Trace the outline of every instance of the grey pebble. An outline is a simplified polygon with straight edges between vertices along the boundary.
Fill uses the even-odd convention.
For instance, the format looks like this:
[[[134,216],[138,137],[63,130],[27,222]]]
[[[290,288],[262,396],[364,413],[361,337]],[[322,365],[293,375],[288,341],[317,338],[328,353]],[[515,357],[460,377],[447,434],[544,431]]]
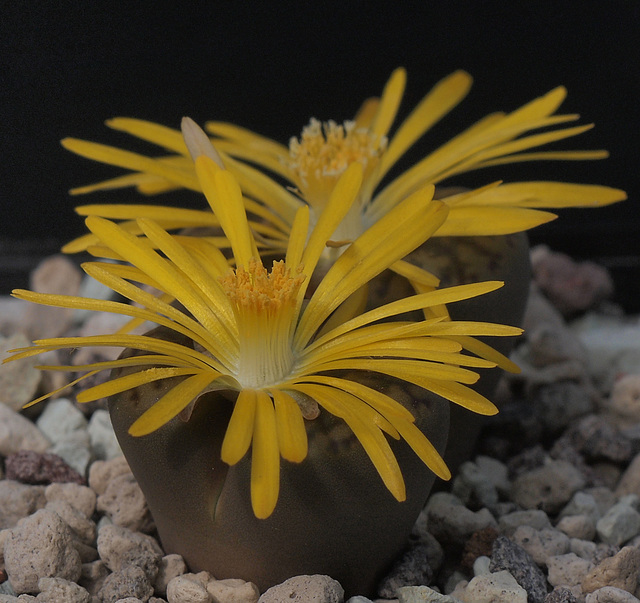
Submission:
[[[581,473],[569,462],[560,460],[549,460],[544,466],[522,474],[515,479],[512,486],[512,500],[525,509],[540,509],[548,513],[557,513],[562,509],[577,491],[585,486],[585,480]]]
[[[580,585],[584,577],[593,569],[594,565],[591,561],[579,557],[574,553],[567,553],[567,554],[550,557],[547,561],[548,574],[547,579],[552,586],[573,586]]]
[[[540,510],[528,510],[524,511],[517,511],[501,516],[498,522],[498,528],[503,535],[510,537],[516,530],[519,526],[526,525],[538,530],[546,528],[552,528],[551,523],[546,513]]]
[[[111,460],[123,455],[112,426],[108,411],[101,409],[97,409],[93,414],[89,422],[88,429],[92,448],[95,458],[101,460]]]
[[[4,403],[0,402],[0,456],[6,457],[23,450],[30,450],[41,453],[46,451],[50,447],[50,442],[38,428],[32,422],[22,415],[16,412]]]
[[[596,521],[592,516],[586,515],[566,515],[556,524],[556,528],[565,534],[570,538],[576,538],[586,540],[592,540],[596,533]]]
[[[378,588],[378,595],[382,598],[389,599],[396,598],[399,587],[408,586],[414,586],[429,585],[434,573],[429,564],[429,558],[427,546],[419,544],[412,547],[404,553],[400,559],[395,563],[388,574],[381,582]]]
[[[426,586],[406,586],[398,589],[398,599],[399,603],[457,603],[460,601],[451,596],[442,594]],[[347,603],[351,601],[350,599]]]
[[[39,603],[63,602],[68,603],[91,603],[91,596],[86,589],[73,582],[59,578],[43,577],[38,582],[39,593],[34,600]]]
[[[497,527],[497,522],[488,509],[484,508],[474,512],[464,506],[456,496],[445,492],[437,492],[430,497],[426,507],[429,528],[432,533],[441,544],[463,545],[473,533],[490,526]]]
[[[71,531],[58,514],[42,508],[29,517],[24,519],[13,529],[5,544],[4,555],[7,573],[16,592],[37,592],[39,579],[45,577],[57,577],[76,582],[81,574],[81,559],[73,544]]]
[[[45,486],[23,484],[16,481],[4,479],[0,481],[0,529],[13,528],[21,518],[25,518],[46,505]]]
[[[155,539],[150,536],[133,531],[117,525],[107,525],[98,530],[97,547],[101,559],[110,570],[114,572],[119,571],[131,563],[138,563],[137,559],[151,580],[155,580],[164,553]]]
[[[1,363],[8,355],[8,350],[29,346],[31,342],[23,333],[16,333],[7,338],[0,336],[0,389],[2,402],[13,410],[18,411],[34,398],[41,379],[41,372],[34,367],[41,363],[37,356],[6,363]]]
[[[529,603],[542,603],[547,593],[545,576],[529,554],[520,546],[504,536],[498,536],[493,544],[490,567],[490,572],[508,571],[515,579],[519,585],[527,591]]]
[[[537,565],[541,566],[545,566],[548,557],[568,553],[570,548],[570,541],[569,537],[558,529],[548,528],[544,528],[541,530],[536,530],[530,526],[519,526],[510,538],[526,551]]]
[[[341,585],[330,577],[325,575],[303,575],[290,578],[282,583],[274,586],[265,591],[259,599],[259,603],[281,603],[285,600],[289,603],[307,603],[311,601],[315,603],[342,603],[344,599],[344,591]]]
[[[128,597],[134,597],[144,601],[148,600],[153,593],[153,588],[148,578],[143,570],[139,567],[135,565],[130,565],[107,576],[97,594],[97,598],[100,603],[115,603],[119,600]]]
[[[606,586],[586,595],[585,603],[640,603],[640,600],[632,594],[625,590],[610,586]]]
[[[555,587],[552,592],[548,593],[543,603],[576,603],[577,599],[575,595],[572,590],[568,588],[563,586]]]
[[[619,502],[609,509],[605,515],[597,522],[596,527],[597,534],[602,541],[609,544],[620,545],[634,537],[640,532],[640,514],[631,506],[623,502]]]
[[[592,494],[581,491],[575,493],[571,500],[569,502],[562,510],[559,515],[559,519],[567,516],[586,515],[592,517],[596,521],[600,518],[602,514],[595,498]]]
[[[451,493],[455,495],[466,505],[472,504],[476,506],[487,507],[492,507],[497,504],[499,500],[497,488],[487,475],[482,471],[476,463],[468,461],[459,466],[457,475],[452,483]]]
[[[39,418],[37,419],[36,424],[45,436],[54,444],[63,441],[71,434],[78,431],[83,431],[87,429],[88,424],[87,420],[80,410],[69,400],[65,398],[59,398],[48,402]]]

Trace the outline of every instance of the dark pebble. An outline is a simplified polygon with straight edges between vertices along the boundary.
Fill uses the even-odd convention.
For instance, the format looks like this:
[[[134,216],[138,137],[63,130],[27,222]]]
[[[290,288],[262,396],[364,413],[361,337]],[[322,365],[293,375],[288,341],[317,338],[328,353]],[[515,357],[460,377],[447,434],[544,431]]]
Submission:
[[[577,600],[575,596],[569,588],[562,586],[557,586],[553,591],[548,594],[544,600],[544,603],[576,603]]]
[[[531,557],[524,549],[504,536],[500,536],[494,540],[489,570],[493,573],[504,570],[508,570],[521,587],[527,591],[529,603],[543,603],[547,594],[546,579],[544,574]]]
[[[85,485],[85,478],[66,463],[60,456],[50,453],[39,453],[32,451],[20,451],[7,457],[5,461],[6,479],[12,480],[31,485],[46,485],[52,483],[66,483],[70,482]]]
[[[397,597],[397,591],[400,587],[407,586],[426,586],[430,584],[433,577],[433,571],[428,562],[428,548],[424,545],[419,544],[410,548],[394,565],[389,573],[381,582],[378,588],[378,594],[381,598],[388,599],[393,599]]]

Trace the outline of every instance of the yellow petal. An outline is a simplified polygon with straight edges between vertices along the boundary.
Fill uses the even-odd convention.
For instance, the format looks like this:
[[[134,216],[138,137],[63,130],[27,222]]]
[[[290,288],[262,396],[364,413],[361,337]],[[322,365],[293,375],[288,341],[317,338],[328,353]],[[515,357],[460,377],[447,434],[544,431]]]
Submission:
[[[233,465],[240,461],[247,451],[252,441],[255,420],[257,400],[257,392],[254,390],[243,389],[239,393],[226,431],[221,450],[221,458],[226,464]]]
[[[99,300],[88,298],[51,294],[45,294],[22,290],[14,290],[11,296],[24,300],[43,305],[86,310],[100,312],[106,312],[128,316],[135,317],[143,321],[149,321],[166,327],[197,341],[206,347],[209,338],[205,331],[205,339],[201,338],[202,329],[197,327],[195,331],[183,325],[186,323],[198,327],[196,323],[172,307],[158,300],[156,307],[168,308],[172,310],[171,315],[180,318],[179,322],[174,321],[147,309],[143,309],[129,304],[107,300]]]
[[[214,373],[204,372],[187,378],[175,386],[170,390],[134,422],[129,429],[128,433],[134,437],[147,435],[160,428],[174,418],[185,408],[218,376]]]
[[[349,332],[353,331],[373,322],[390,318],[397,315],[430,307],[453,303],[495,291],[503,286],[502,281],[487,281],[454,286],[419,294],[394,301],[359,315],[337,327],[314,341],[306,348],[307,352],[325,345],[331,341]],[[386,326],[387,329],[394,329],[397,325],[391,324]]]
[[[7,360],[14,360],[34,356],[46,351],[69,348],[98,346],[103,347],[128,348],[157,353],[174,357],[184,366],[190,366],[201,369],[208,370],[218,365],[217,361],[204,354],[186,346],[144,335],[98,335],[94,336],[72,337],[63,337],[35,340],[33,346],[19,349],[17,354]]]
[[[373,358],[369,359],[350,358],[343,360],[336,360],[320,364],[318,370],[324,371],[337,370],[361,370],[378,372],[414,383],[416,378],[450,380],[470,384],[475,383],[479,377],[477,373],[463,368],[424,361],[405,359],[387,359]]]
[[[369,129],[378,110],[380,99],[377,97],[372,97],[365,100],[355,115],[354,120],[357,128],[365,128]]]
[[[454,403],[480,415],[491,416],[498,413],[497,407],[489,400],[471,388],[467,387],[463,384],[448,380],[422,379],[417,377],[410,381]]]
[[[452,336],[448,338],[461,344],[463,348],[480,357],[495,363],[499,367],[508,372],[517,374],[521,372],[520,368],[508,358],[490,346],[479,340],[468,336]]]
[[[93,401],[136,388],[136,387],[150,383],[159,380],[174,377],[192,375],[196,372],[194,368],[158,367],[153,367],[148,369],[135,372],[122,377],[112,378],[104,383],[92,387],[82,391],[77,396],[77,401],[82,403]],[[211,379],[215,379],[216,373],[212,372]]]
[[[370,406],[383,416],[390,420],[388,416],[395,416],[410,421],[415,420],[411,412],[394,399],[380,391],[369,387],[353,380],[336,377],[321,375],[312,375],[303,377],[300,382],[323,384],[345,391],[357,397]]]
[[[140,119],[120,117],[116,117],[106,121],[106,125],[113,129],[124,132],[141,139],[186,156],[188,153],[183,137],[180,131],[176,129],[169,128],[163,125]]]
[[[309,221],[309,207],[306,204],[298,209],[296,213],[289,237],[289,241],[287,247],[285,261],[287,268],[291,270],[296,270],[301,263],[304,249],[307,240]]]
[[[605,186],[545,181],[526,181],[505,184],[467,196],[461,201],[459,205],[487,205],[498,206],[502,208],[512,206],[516,207],[539,208],[590,207],[604,206],[627,199],[625,191]],[[447,204],[458,205],[458,195],[446,199]]]
[[[196,172],[203,191],[230,242],[237,265],[247,267],[251,258],[258,258],[258,253],[255,242],[248,223],[240,188],[233,176],[226,171],[219,168],[214,161],[205,156],[199,156],[195,162]]]
[[[185,279],[192,281],[197,289],[203,293],[216,308],[218,316],[224,319],[228,330],[233,318],[233,313],[228,299],[223,290],[219,280],[202,268],[199,262],[175,239],[153,221],[143,218],[137,221],[145,234],[183,274]],[[228,272],[228,265],[224,262],[225,271],[215,276],[222,276]]]
[[[126,232],[115,224],[98,217],[90,216],[86,219],[87,227],[112,249],[143,272],[151,275],[165,292],[173,296],[185,306],[208,331],[219,336],[220,342],[212,341],[214,355],[222,360],[230,358],[228,350],[233,352],[232,341],[227,334],[223,323],[201,291],[184,279],[182,273],[170,262],[163,258],[151,248],[149,244]]]
[[[406,72],[403,68],[399,68],[394,71],[386,84],[381,96],[377,112],[370,127],[371,132],[378,136],[386,136],[394,120],[403,95],[406,82]]]
[[[458,104],[467,95],[472,83],[472,77],[464,71],[459,70],[448,76],[438,83],[423,99],[403,122],[394,135],[387,149],[380,160],[380,165],[376,173],[375,183],[377,184],[397,161],[414,143],[419,138]]]
[[[409,445],[420,459],[440,478],[444,480],[450,480],[451,474],[444,461],[435,448],[428,439],[413,423],[407,421],[400,420],[392,422],[401,436]],[[463,434],[452,434],[452,438],[459,437],[464,437]]]
[[[194,174],[159,161],[136,153],[97,143],[71,138],[65,138],[60,142],[64,148],[84,157],[97,161],[138,172],[143,172],[152,174],[191,190],[199,191],[199,187]]]
[[[401,276],[414,283],[420,284],[421,286],[433,288],[438,287],[441,281],[434,275],[410,262],[403,260],[399,260],[389,267],[392,271]]]
[[[285,187],[253,167],[232,159],[231,157],[224,156],[225,165],[237,180],[244,194],[263,203],[284,220],[289,225],[292,221],[296,211],[303,203]]]
[[[362,165],[357,162],[351,164],[339,178],[326,204],[316,222],[307,242],[302,258],[302,263],[304,267],[304,273],[310,278],[324,249],[328,240],[330,240],[335,230],[350,209],[359,191],[362,180]],[[303,296],[302,290],[307,288],[303,286],[300,292]]]
[[[274,388],[268,391],[272,396],[274,401],[278,440],[281,457],[291,462],[300,463],[306,458],[308,451],[308,444],[306,430],[303,417],[299,406],[291,396],[285,392]]]
[[[227,122],[209,121],[205,125],[205,130],[214,135],[231,140],[238,143],[238,146],[244,146],[262,154],[268,154],[275,157],[284,159],[288,158],[288,148],[281,144],[268,138],[255,133],[249,130]]]
[[[130,187],[136,187],[140,193],[147,195],[154,195],[181,187],[161,177],[152,174],[136,172],[89,185],[71,188],[69,193],[74,196],[104,190],[112,190]]]
[[[449,169],[444,170],[438,174],[438,180],[443,180],[457,174],[462,173],[476,169],[479,164],[487,163],[496,158],[503,158],[507,159],[510,155],[515,155],[520,151],[552,143],[570,137],[578,135],[592,128],[591,124],[570,128],[566,128],[549,132],[527,136],[506,142],[501,142],[479,151],[467,159],[456,164]]]
[[[300,384],[295,387],[314,399],[330,413],[345,420],[347,424],[362,445],[377,471],[388,489],[399,502],[406,499],[405,485],[399,465],[386,439],[377,426],[360,418],[359,413],[350,409],[355,405],[356,409],[361,405],[361,401],[346,392],[325,386],[309,384]]]
[[[219,226],[218,220],[211,211],[206,211],[171,207],[136,204],[94,204],[75,207],[76,213],[82,216],[96,215],[110,220],[135,220],[139,218],[149,218],[161,223],[165,221],[178,224],[182,227],[188,227]]]
[[[353,242],[338,259],[329,270],[311,298],[299,324],[295,345],[301,347],[307,343],[313,334],[330,314],[334,310],[351,294],[396,261],[404,257],[425,241],[445,220],[448,209],[438,202],[430,202],[434,189],[429,187],[407,198],[373,225]]]
[[[487,236],[511,234],[524,231],[557,219],[557,215],[549,212],[521,207],[465,206],[456,206],[452,207],[445,223],[436,231],[435,236]]]
[[[479,162],[475,169],[527,161],[554,160],[567,160],[576,161],[605,159],[609,157],[608,151],[603,150],[585,151],[578,150],[574,151],[545,151],[526,153],[521,153]]]
[[[276,505],[279,493],[280,471],[280,460],[275,410],[271,398],[265,391],[257,390],[257,395],[254,430],[252,444],[251,481],[251,497],[254,514],[259,519],[265,519],[271,515]]]

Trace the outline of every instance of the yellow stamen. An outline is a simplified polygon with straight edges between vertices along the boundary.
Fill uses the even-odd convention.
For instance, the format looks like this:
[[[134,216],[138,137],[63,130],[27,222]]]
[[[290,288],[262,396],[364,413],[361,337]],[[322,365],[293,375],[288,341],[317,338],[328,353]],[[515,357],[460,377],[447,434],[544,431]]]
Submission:
[[[237,379],[244,388],[260,388],[274,384],[284,379],[291,369],[294,359],[291,344],[295,327],[297,323],[296,300],[299,289],[306,277],[300,274],[293,275],[283,261],[274,262],[272,270],[268,272],[259,260],[252,258],[247,268],[240,266],[219,280],[233,307],[237,320],[240,349]]]
[[[289,148],[289,166],[296,176],[297,184],[301,191],[305,200],[316,210],[320,209],[325,203],[337,179],[349,165],[357,161],[361,163],[366,175],[374,169],[387,145],[387,137],[374,135],[368,128],[358,128],[354,121],[345,121],[343,125],[330,121],[322,123],[313,118],[302,132],[300,139],[291,138]]]

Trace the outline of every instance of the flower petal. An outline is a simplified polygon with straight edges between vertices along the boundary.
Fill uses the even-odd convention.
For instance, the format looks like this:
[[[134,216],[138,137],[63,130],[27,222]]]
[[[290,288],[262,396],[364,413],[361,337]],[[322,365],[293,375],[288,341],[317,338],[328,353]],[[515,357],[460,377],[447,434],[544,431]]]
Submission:
[[[389,490],[398,501],[406,500],[405,486],[401,471],[396,458],[391,449],[388,442],[378,427],[360,418],[357,409],[363,405],[361,400],[344,391],[326,386],[310,384],[300,384],[295,387],[313,398],[330,413],[344,420],[362,445],[378,473]]]
[[[61,141],[63,147],[79,155],[93,160],[138,172],[149,173],[160,177],[178,185],[199,192],[200,188],[193,172],[178,168],[168,162],[163,162],[135,153],[110,146],[72,138],[66,138]]]
[[[193,368],[159,367],[154,367],[134,372],[121,377],[112,378],[105,382],[82,391],[76,395],[77,402],[83,403],[92,401],[118,394],[155,381],[169,378],[197,374],[201,373]],[[212,380],[216,378],[216,373],[212,371],[211,376]]]
[[[169,390],[163,397],[140,416],[129,428],[129,434],[135,437],[147,435],[160,428],[174,418],[196,398],[210,383],[220,375],[213,372],[202,372],[184,380]]]
[[[446,221],[436,232],[434,236],[444,237],[453,236],[486,236],[511,234],[528,230],[556,219],[557,215],[553,213],[522,207],[465,206],[453,206]]]
[[[380,99],[376,114],[370,127],[370,131],[377,136],[386,136],[396,116],[398,108],[402,99],[406,82],[406,72],[403,68],[399,68],[394,71],[386,84]]]
[[[306,458],[308,451],[308,441],[303,416],[299,406],[291,396],[280,389],[270,388],[269,392],[273,398],[274,402],[278,441],[281,457],[291,462],[300,463]]]
[[[157,123],[135,118],[116,117],[106,121],[106,125],[111,128],[116,130],[121,131],[141,139],[182,155],[188,156],[188,152],[182,135],[179,130],[170,128]]]
[[[381,159],[380,165],[375,174],[375,184],[379,183],[387,172],[396,162],[415,142],[420,137],[457,105],[458,105],[467,94],[472,84],[472,79],[470,75],[460,69],[440,81],[420,102],[398,128]]]
[[[247,451],[252,441],[255,419],[257,400],[257,391],[248,389],[242,389],[239,393],[223,441],[221,452],[221,458],[226,464],[233,465],[240,461]]]
[[[350,245],[331,267],[314,293],[301,318],[296,335],[295,346],[299,349],[306,345],[313,334],[330,314],[351,294],[396,261],[404,257],[425,241],[445,220],[448,210],[444,204],[430,201],[433,193],[433,188],[427,188],[407,198],[361,235]]]
[[[280,459],[275,409],[270,396],[264,391],[256,390],[256,399],[255,423],[253,431],[251,473],[251,497],[254,514],[259,519],[265,519],[271,515],[276,505],[279,493],[280,475]]]
[[[203,191],[230,243],[238,266],[247,267],[251,258],[255,258],[259,256],[254,238],[249,226],[242,198],[242,194],[238,183],[230,173],[218,167],[213,160],[205,156],[199,156],[195,162],[195,169]]]

